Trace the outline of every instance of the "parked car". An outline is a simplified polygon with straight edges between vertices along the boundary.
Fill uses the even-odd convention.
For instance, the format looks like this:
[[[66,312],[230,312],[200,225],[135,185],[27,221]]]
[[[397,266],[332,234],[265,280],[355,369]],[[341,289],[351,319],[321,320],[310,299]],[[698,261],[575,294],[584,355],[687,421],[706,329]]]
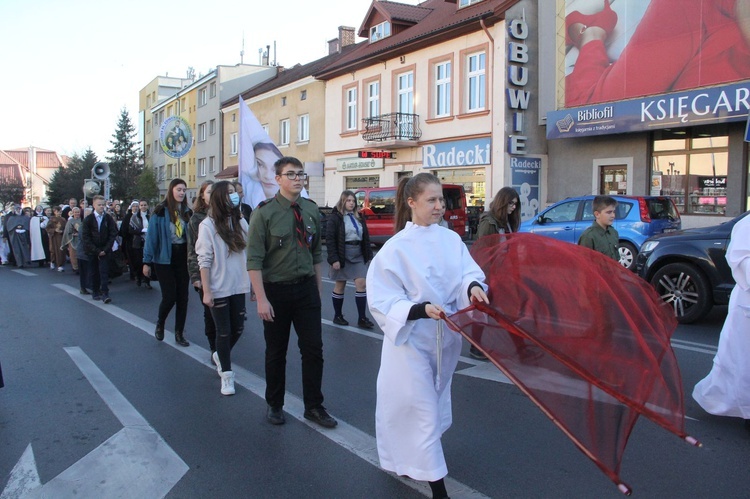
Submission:
[[[355,191],[355,196],[361,215],[365,217],[371,242],[377,245],[383,245],[394,233],[396,186],[391,187],[369,188],[362,188]],[[465,193],[463,186],[451,184],[441,184],[446,205],[444,218],[448,223],[451,229],[456,232],[464,239],[469,238],[469,226],[467,222],[467,210]]]
[[[673,307],[677,319],[681,324],[694,322],[705,316],[714,305],[726,305],[735,283],[725,257],[727,247],[729,243],[732,229],[739,220],[748,215],[749,211],[731,220],[715,226],[682,230],[674,233],[657,235],[647,240],[643,245],[637,261],[638,274],[653,285],[662,299]]]
[[[658,196],[612,196],[618,202],[614,227],[618,231],[620,260],[621,265],[634,271],[636,267],[636,259],[642,245],[651,235],[681,230],[681,219],[675,204],[669,197]],[[578,240],[585,229],[593,223],[594,219],[592,206],[595,196],[590,195],[565,199],[546,208],[535,218],[522,222],[519,231],[534,233],[577,244]]]

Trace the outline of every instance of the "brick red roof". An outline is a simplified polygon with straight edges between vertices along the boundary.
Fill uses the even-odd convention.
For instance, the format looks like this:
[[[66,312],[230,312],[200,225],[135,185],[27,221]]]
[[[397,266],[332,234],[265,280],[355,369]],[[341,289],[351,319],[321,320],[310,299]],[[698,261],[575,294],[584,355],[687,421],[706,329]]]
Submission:
[[[365,41],[359,43],[341,58],[324,68],[313,76],[325,80],[371,65],[376,61],[394,57],[474,31],[482,29],[479,23],[481,19],[489,27],[504,17],[505,11],[520,0],[485,0],[460,9],[455,1],[445,0],[427,0],[417,6],[375,0],[368,11],[360,32],[369,30],[368,22],[375,10],[392,21],[398,21],[410,16],[416,23],[392,35],[372,43]]]
[[[411,5],[382,0],[373,2],[370,7],[359,30],[359,36],[367,38],[372,18],[376,11],[379,13],[393,24],[397,24],[401,21],[410,24],[415,24],[421,21],[432,12],[431,8],[422,7],[421,5]]]
[[[36,154],[36,164],[37,168],[57,168],[61,166],[66,167],[68,157],[60,155],[54,151],[35,147],[34,150]],[[3,151],[15,161],[25,168],[29,168],[29,148],[18,148]]]

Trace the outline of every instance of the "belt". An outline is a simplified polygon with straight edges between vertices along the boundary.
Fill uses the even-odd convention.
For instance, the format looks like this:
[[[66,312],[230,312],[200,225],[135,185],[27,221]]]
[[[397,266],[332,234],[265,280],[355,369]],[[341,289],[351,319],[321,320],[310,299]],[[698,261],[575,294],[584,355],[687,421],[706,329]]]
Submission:
[[[345,244],[348,245],[360,245],[361,243],[361,241],[346,241]]]
[[[277,282],[264,281],[264,284],[280,285],[284,286],[289,285],[295,285],[303,283],[307,281],[313,277],[314,276],[307,276],[287,281],[275,281]]]

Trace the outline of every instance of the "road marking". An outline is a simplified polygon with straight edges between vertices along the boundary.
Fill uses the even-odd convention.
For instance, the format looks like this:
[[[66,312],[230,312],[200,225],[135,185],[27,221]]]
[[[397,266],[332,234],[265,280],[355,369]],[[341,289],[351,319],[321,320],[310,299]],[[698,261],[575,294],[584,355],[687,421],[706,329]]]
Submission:
[[[321,435],[336,443],[353,454],[380,469],[375,438],[340,419],[336,430],[325,429],[303,418],[304,404],[302,399],[286,391],[284,411],[285,412]],[[53,284],[53,286],[102,310],[130,324],[153,337],[154,325],[116,306],[86,299],[84,295],[79,294],[78,289],[62,284]],[[265,380],[234,363],[235,383],[245,388],[261,399],[265,399]],[[478,499],[488,497],[453,478],[446,477],[446,486],[451,497],[462,499]],[[179,347],[175,344],[164,342],[166,344],[191,357],[215,372],[216,368],[209,360],[209,351],[192,343],[189,347]],[[427,484],[384,471],[395,479],[426,496],[430,496],[431,492]],[[382,341],[382,336],[372,332],[358,330],[357,333],[372,337],[379,337]]]
[[[20,269],[13,269],[12,271],[21,275],[27,276],[31,276],[36,277],[37,275],[38,274],[34,273],[24,270]]]
[[[12,472],[8,484],[0,497],[4,498],[19,497],[165,497],[187,472],[190,468],[185,463],[79,347],[66,347],[65,350],[98,394],[124,427],[74,464],[44,485],[40,483],[31,443]]]

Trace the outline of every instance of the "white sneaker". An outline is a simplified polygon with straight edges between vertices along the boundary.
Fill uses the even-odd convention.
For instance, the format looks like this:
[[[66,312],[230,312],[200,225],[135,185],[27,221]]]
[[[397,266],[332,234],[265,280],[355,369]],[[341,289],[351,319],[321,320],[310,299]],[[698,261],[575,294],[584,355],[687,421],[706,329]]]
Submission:
[[[219,376],[221,376],[222,372],[221,365],[218,355],[218,354],[215,350],[212,355],[212,359],[215,365],[216,365],[216,369]]]
[[[53,263],[48,264],[50,265],[50,269],[53,270],[55,269],[55,264]]]
[[[62,266],[58,267],[57,270],[58,272],[62,272],[64,271],[64,267]]]
[[[222,371],[221,374],[221,395],[235,395],[234,379],[234,375],[233,371]]]

